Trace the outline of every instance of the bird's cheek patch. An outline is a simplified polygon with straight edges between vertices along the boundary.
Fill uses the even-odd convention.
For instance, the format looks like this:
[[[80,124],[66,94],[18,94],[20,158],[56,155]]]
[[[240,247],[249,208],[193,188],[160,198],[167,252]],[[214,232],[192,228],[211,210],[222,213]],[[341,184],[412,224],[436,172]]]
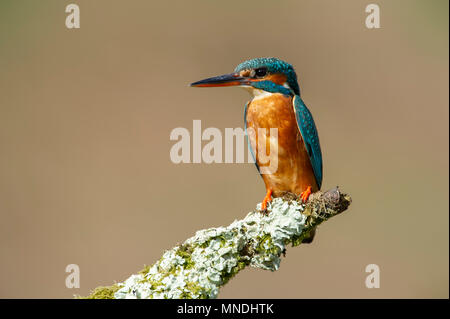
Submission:
[[[276,74],[270,74],[262,78],[251,79],[252,82],[256,82],[267,81],[273,82],[275,84],[282,86],[286,83],[287,79],[287,78],[284,74],[280,74],[278,73]]]
[[[268,80],[278,85],[282,85],[287,81],[287,77],[284,74],[278,73],[274,74],[271,74],[263,78],[263,80]]]

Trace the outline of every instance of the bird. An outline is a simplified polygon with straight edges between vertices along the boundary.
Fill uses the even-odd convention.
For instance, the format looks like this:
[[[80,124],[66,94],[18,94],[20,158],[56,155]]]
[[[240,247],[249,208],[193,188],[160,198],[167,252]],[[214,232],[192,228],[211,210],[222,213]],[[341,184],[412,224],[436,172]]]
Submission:
[[[265,184],[266,193],[261,205],[261,211],[266,212],[269,204],[273,198],[282,196],[287,192],[297,194],[302,202],[306,202],[311,194],[321,189],[323,173],[322,153],[317,130],[312,114],[300,96],[300,89],[294,68],[291,64],[273,57],[251,59],[240,63],[232,73],[216,76],[192,83],[191,87],[224,87],[235,86],[242,87],[250,92],[252,99],[245,104],[244,113],[245,130],[249,143],[250,152],[255,160],[255,164]],[[277,169],[273,172],[264,174],[261,172],[263,163],[262,158],[258,152],[258,145],[266,145],[266,150],[272,147],[276,143],[278,150],[275,155],[269,154],[270,161],[277,160]],[[302,242],[311,243],[315,234],[315,229]],[[270,128],[277,128],[277,137],[270,136]],[[255,134],[247,134],[251,128]],[[276,160],[273,156],[277,156]]]

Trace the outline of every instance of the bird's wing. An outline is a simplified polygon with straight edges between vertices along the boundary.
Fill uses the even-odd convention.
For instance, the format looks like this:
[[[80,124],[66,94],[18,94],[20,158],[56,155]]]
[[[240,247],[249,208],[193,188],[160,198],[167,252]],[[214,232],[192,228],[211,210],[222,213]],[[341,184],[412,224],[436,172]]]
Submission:
[[[257,164],[255,155],[251,145],[250,141],[248,137],[247,130],[247,111],[249,102],[247,102],[245,106],[244,113],[244,123],[245,133],[247,140],[248,147],[253,159],[258,170],[258,172],[260,172],[259,165]]]
[[[321,148],[317,131],[313,118],[310,112],[300,97],[301,96],[296,95],[293,100],[293,105],[297,123],[298,127],[303,138],[304,143],[311,162],[316,181],[319,188],[320,189],[322,183],[322,179],[323,169]]]

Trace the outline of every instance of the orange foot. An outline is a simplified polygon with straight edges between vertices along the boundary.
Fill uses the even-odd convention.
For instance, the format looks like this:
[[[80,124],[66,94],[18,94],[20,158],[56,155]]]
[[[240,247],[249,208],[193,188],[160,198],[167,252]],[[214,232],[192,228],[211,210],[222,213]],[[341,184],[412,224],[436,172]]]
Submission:
[[[306,202],[308,199],[311,193],[311,186],[308,186],[307,189],[300,194],[300,198],[301,198],[303,202]]]
[[[267,209],[267,203],[271,201],[272,190],[270,189],[268,189],[265,197],[263,201],[261,206],[261,210],[264,211]]]

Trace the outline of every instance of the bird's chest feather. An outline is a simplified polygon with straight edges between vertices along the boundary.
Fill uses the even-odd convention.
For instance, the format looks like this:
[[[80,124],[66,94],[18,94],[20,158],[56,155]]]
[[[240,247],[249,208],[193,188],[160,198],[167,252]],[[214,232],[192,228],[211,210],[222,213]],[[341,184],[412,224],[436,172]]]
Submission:
[[[288,97],[281,94],[268,94],[252,100],[247,107],[247,116],[246,118],[247,128],[256,133],[252,137],[249,133],[249,137],[256,159],[256,161],[260,167],[268,164],[262,161],[263,155],[269,158],[272,165],[276,160],[277,166],[277,170],[268,174],[262,175],[267,187],[275,191],[289,191],[297,193],[302,192],[308,185],[315,185],[315,181],[310,160],[308,155],[300,132],[299,131],[292,103],[292,97]],[[260,154],[261,150],[260,145],[264,145],[266,154]],[[277,131],[276,135],[270,132],[271,127]]]
[[[296,150],[301,139],[298,129],[292,103],[292,97],[288,97],[281,94],[267,94],[266,96],[254,99],[249,103],[247,113],[247,127],[253,128],[257,134],[256,139],[261,138],[267,139],[268,138],[276,139],[278,144],[278,152],[281,157],[286,152],[287,152]],[[278,139],[270,135],[270,128],[278,130],[277,131]],[[265,135],[263,131],[258,132],[258,128],[265,129]]]

